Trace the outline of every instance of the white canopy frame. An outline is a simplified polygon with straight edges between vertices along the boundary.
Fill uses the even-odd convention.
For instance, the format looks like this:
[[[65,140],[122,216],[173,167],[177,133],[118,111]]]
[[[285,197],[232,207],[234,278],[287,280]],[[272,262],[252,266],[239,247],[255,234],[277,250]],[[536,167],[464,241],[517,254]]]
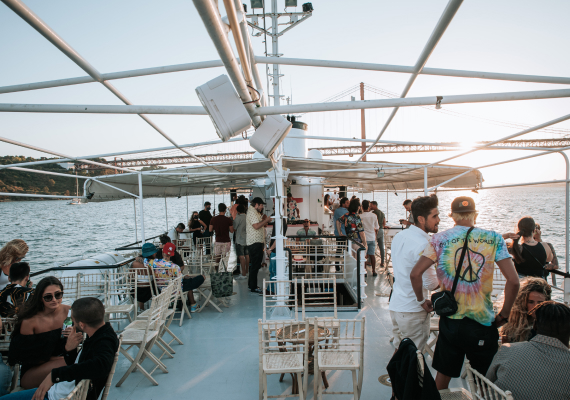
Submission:
[[[462,0],[450,0],[416,64],[412,67],[339,61],[289,59],[273,57],[255,57],[247,40],[243,37],[236,45],[244,61],[242,67],[249,84],[257,71],[249,70],[257,63],[262,63],[335,68],[342,68],[407,73],[411,75],[400,99],[291,105],[289,106],[248,108],[255,124],[267,115],[288,113],[313,112],[375,108],[395,108],[376,140],[354,164],[360,163],[362,158],[380,139],[399,107],[486,102],[508,101],[570,97],[570,89],[546,90],[519,92],[404,98],[415,80],[421,74],[456,77],[559,84],[570,84],[570,78],[454,70],[435,68],[424,68],[429,57],[462,3]],[[218,168],[205,162],[185,149],[192,146],[180,146],[143,114],[187,114],[204,115],[205,111],[200,107],[162,106],[134,106],[110,84],[109,80],[214,67],[225,66],[242,99],[247,99],[249,95],[243,84],[244,78],[238,66],[237,58],[229,60],[233,55],[226,36],[220,28],[220,17],[211,0],[194,1],[197,8],[220,55],[220,60],[102,74],[96,70],[24,4],[19,0],[1,0],[10,8],[85,71],[90,76],[1,87],[0,93],[7,93],[95,82],[101,83],[123,102],[125,106],[103,105],[66,105],[0,104],[0,112],[64,112],[137,114],[181,151],[219,172]],[[445,181],[428,188],[428,168],[440,170],[443,166],[437,164],[483,149],[494,149],[493,145],[556,123],[570,119],[569,115],[557,119],[431,164],[411,166],[410,171],[394,171],[394,175],[407,173],[423,168],[424,194],[455,181],[477,170],[470,168]],[[90,198],[86,189],[88,182],[96,182],[139,199],[142,241],[144,241],[143,176],[157,174],[131,170],[112,166],[112,168],[129,172],[121,176],[137,173],[138,195],[106,182],[110,178],[100,177],[86,180],[84,187],[86,198]],[[570,166],[565,148],[549,149],[542,153],[482,166],[484,168],[557,152],[565,158],[566,167],[566,186],[566,229],[565,256],[566,272],[569,272],[569,248],[568,239],[570,231],[569,216]],[[108,165],[90,161],[86,158],[75,158],[0,137],[1,141],[58,156],[62,159],[0,167],[21,170],[19,167],[65,160],[73,160],[109,168]],[[242,12],[240,1],[234,1],[236,10],[229,10],[232,28],[237,29],[235,11]],[[277,178],[282,186],[284,176],[280,157],[273,163],[278,172]],[[565,278],[565,299],[570,301],[570,279]],[[283,248],[278,246],[278,268],[282,270]],[[45,197],[49,195],[39,195],[0,193],[2,195]],[[280,196],[276,196],[276,205],[280,211]],[[543,181],[530,184],[543,184],[560,181]],[[30,170],[39,173],[58,174],[54,172]],[[497,186],[488,188],[519,186],[519,184]],[[225,1],[227,7],[231,1]],[[134,154],[129,151],[122,154]],[[48,196],[59,198],[66,196]]]

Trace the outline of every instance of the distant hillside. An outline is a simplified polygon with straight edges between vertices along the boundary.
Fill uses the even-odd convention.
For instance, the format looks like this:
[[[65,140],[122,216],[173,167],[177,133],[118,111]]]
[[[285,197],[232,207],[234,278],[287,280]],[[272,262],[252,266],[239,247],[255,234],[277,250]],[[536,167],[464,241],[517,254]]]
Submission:
[[[51,175],[25,172],[6,169],[0,169],[0,192],[39,194],[62,195],[69,195],[74,196],[76,192],[76,183],[75,179]],[[43,160],[47,160],[48,158],[35,159],[35,158],[20,156],[4,156],[0,158],[0,165],[16,164]],[[74,170],[67,170],[56,163],[46,164],[27,167],[27,168],[61,173],[74,174]],[[79,170],[78,175],[85,176],[95,176],[116,173],[111,169],[105,170],[98,170],[87,172]],[[0,196],[0,201],[18,201],[43,200],[40,198],[5,196]],[[79,179],[79,194],[82,195],[84,179]],[[96,161],[105,161],[103,160],[93,160]]]

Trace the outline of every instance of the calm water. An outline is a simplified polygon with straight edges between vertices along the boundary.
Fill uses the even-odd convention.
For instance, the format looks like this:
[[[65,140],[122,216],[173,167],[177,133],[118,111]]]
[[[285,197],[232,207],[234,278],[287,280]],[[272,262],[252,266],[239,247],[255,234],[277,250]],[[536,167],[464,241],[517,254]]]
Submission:
[[[31,265],[33,271],[40,270],[74,257],[92,255],[110,250],[136,241],[133,199],[105,203],[93,203],[77,206],[67,205],[67,201],[30,201],[0,203],[0,216],[4,226],[0,233],[0,246],[12,239],[21,238],[28,243],[30,250],[26,259]],[[448,215],[452,198],[461,195],[468,195],[474,198],[480,214],[476,225],[501,232],[514,231],[516,223],[521,216],[530,215],[541,224],[544,240],[553,243],[561,264],[564,265],[564,210],[565,200],[563,187],[535,187],[531,188],[513,188],[497,190],[481,190],[478,194],[470,192],[439,192],[441,218],[440,231],[453,225]],[[146,237],[154,236],[166,231],[164,199],[148,199],[144,201]],[[406,216],[402,203],[406,197],[405,192],[398,192],[398,197],[392,192],[388,194],[388,209],[386,208],[387,196],[383,193],[374,193],[374,199],[379,202],[379,207],[387,214],[389,223],[396,225],[398,220]],[[187,223],[187,198],[167,198],[168,220],[169,229],[179,222]],[[188,198],[188,212],[199,210],[205,199],[215,204],[223,201],[229,204],[229,196],[193,196]],[[359,195],[360,198],[372,200],[372,194]],[[137,223],[140,230],[139,210],[137,202]],[[409,193],[409,198],[417,197],[419,193]]]

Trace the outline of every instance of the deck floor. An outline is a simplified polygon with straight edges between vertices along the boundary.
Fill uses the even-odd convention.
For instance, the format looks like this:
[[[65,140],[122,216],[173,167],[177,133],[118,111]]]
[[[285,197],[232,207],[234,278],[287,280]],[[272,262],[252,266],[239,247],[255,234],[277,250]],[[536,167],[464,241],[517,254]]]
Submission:
[[[191,320],[185,320],[183,326],[173,323],[173,331],[185,344],[172,346],[177,351],[173,359],[163,359],[169,371],[166,375],[158,369],[153,376],[160,385],[155,387],[139,372],[133,372],[119,389],[114,386],[129,367],[128,362],[122,355],[119,359],[108,400],[123,399],[142,400],[176,398],[215,399],[250,400],[258,397],[259,381],[258,319],[262,317],[262,297],[249,292],[246,280],[234,281],[234,290],[237,294],[231,298],[231,306],[219,313],[212,307],[207,307],[200,313],[194,313]],[[364,371],[362,399],[390,399],[392,389],[380,383],[378,377],[387,373],[386,366],[394,351],[393,345],[389,342],[392,326],[388,310],[388,298],[374,295],[387,287],[381,276],[374,278],[369,274],[366,291],[368,298],[364,301],[362,310],[357,313],[353,311],[339,313],[341,318],[366,317]],[[331,391],[352,391],[352,385],[350,371],[331,371],[327,375]],[[278,375],[270,375],[268,379],[269,395],[290,394],[291,377],[287,375],[281,384]],[[310,374],[307,400],[313,398],[313,376]],[[451,387],[464,386],[460,379],[452,379]],[[259,272],[260,281],[267,276],[267,267]],[[353,395],[335,395],[335,399],[352,399]],[[153,364],[146,360],[142,366],[151,368]],[[431,358],[426,355],[427,364],[431,366]]]

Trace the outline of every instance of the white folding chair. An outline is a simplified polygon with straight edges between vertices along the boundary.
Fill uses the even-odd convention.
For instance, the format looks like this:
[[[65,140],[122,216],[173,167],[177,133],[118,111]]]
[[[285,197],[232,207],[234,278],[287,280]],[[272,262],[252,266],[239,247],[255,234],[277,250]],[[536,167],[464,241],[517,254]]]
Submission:
[[[169,299],[167,290],[152,299],[148,318],[144,321],[144,329],[126,329],[123,333],[123,340],[120,351],[131,363],[131,365],[116,385],[119,388],[129,375],[136,369],[140,372],[155,385],[159,383],[152,377],[152,373],[147,372],[142,366],[142,362],[145,358],[149,358],[153,363],[165,373],[168,373],[166,366],[159,360],[154,355],[151,350],[157,340],[160,329],[163,323],[162,318],[164,311],[164,306]],[[133,358],[128,352],[131,348],[136,346],[140,349]],[[135,320],[133,323],[140,322]]]
[[[322,399],[323,389],[321,384],[322,374],[329,370],[350,370],[352,373],[353,387],[353,392],[336,392],[328,391],[323,394],[353,394],[355,400],[359,400],[362,389],[363,376],[365,317],[359,320],[323,319],[315,317],[314,342],[314,349],[315,354],[314,359],[314,380],[315,392],[318,399]],[[333,345],[318,344],[323,341],[332,341]]]
[[[266,321],[258,320],[260,385],[259,390],[259,399],[290,397],[298,397],[302,400],[306,397],[308,380],[309,348],[309,326],[308,322],[292,321]],[[292,393],[288,395],[268,395],[267,376],[273,374],[285,374],[289,373],[293,376]]]
[[[262,321],[265,322],[268,320],[267,313],[273,313],[278,314],[278,319],[285,319],[294,321],[298,321],[297,283],[297,279],[277,281],[267,281],[264,278],[263,283],[264,289],[269,285],[273,284],[275,288],[283,284],[284,293],[289,293],[283,296],[272,295],[268,295],[266,290],[263,291],[263,316]]]
[[[69,305],[71,305],[74,301],[78,299],[80,294],[80,278],[79,274],[71,276],[65,276],[58,278],[62,284],[64,289],[63,290],[64,293],[62,303]]]
[[[106,289],[106,282],[105,275],[101,273],[90,273],[88,274],[80,273],[77,275],[78,281],[78,293],[77,298],[89,297],[93,297],[98,298],[103,301],[105,297]]]
[[[110,388],[115,371],[119,356],[123,338],[123,337],[122,333],[119,337],[119,345],[115,355],[111,370],[108,376],[103,393],[102,394],[101,400],[106,400],[108,396],[110,389]]]
[[[136,303],[137,293],[137,272],[131,269],[126,272],[106,272],[105,277],[107,284],[104,303],[106,315],[115,314],[124,315],[131,322],[136,319],[137,313],[137,307]],[[133,317],[130,316],[133,312]]]
[[[8,318],[2,317],[1,320],[2,325],[0,332],[0,352],[6,356],[2,356],[4,362],[8,366],[7,357],[8,353],[11,339],[11,335],[14,329],[16,322],[16,318]],[[16,364],[14,367],[10,367],[13,373],[11,382],[10,387],[8,393],[11,393],[17,386],[20,373],[20,365]]]
[[[92,382],[88,379],[83,379],[75,387],[69,394],[69,395],[64,398],[60,399],[61,400],[85,400],[90,386],[90,382]]]

